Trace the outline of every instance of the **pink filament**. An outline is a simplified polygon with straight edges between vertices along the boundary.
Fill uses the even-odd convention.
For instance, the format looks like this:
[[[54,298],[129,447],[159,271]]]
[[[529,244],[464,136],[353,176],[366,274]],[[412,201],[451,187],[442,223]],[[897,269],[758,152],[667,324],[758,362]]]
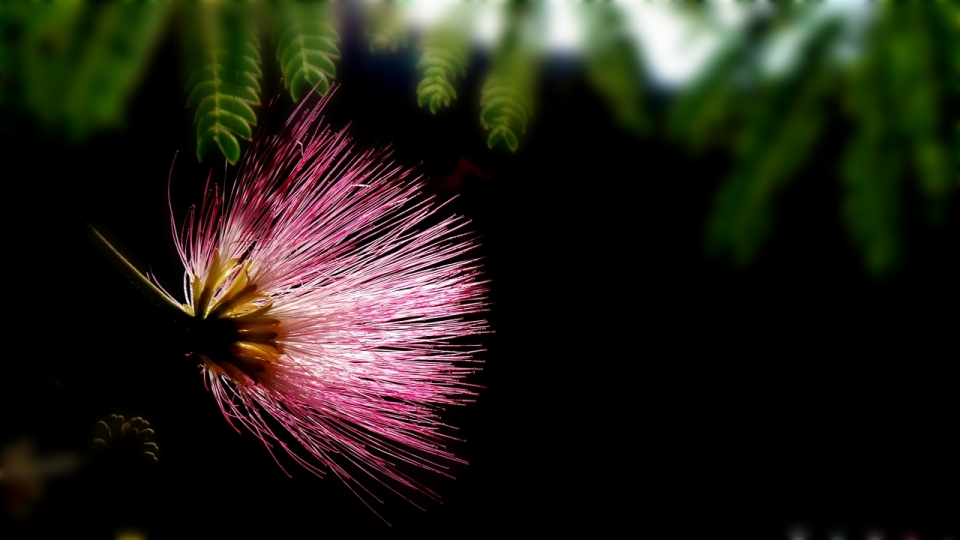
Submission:
[[[300,105],[277,136],[259,137],[248,151],[237,181],[227,197],[210,186],[199,210],[191,209],[179,233],[174,229],[177,249],[185,267],[185,296],[192,302],[189,282],[210,272],[215,249],[222,259],[252,260],[249,279],[273,300],[269,315],[281,321],[283,356],[272,378],[261,384],[236,380],[204,368],[209,386],[229,423],[239,422],[271,448],[278,445],[304,468],[319,476],[331,470],[368,504],[367,495],[376,499],[355,477],[360,472],[396,491],[401,485],[436,499],[436,494],[397,469],[400,462],[444,475],[449,462],[463,462],[445,448],[446,428],[437,415],[443,407],[471,402],[475,395],[464,379],[477,369],[473,354],[481,351],[460,339],[487,331],[486,322],[470,316],[485,310],[486,282],[481,279],[476,258],[465,256],[475,245],[462,218],[450,217],[430,226],[425,223],[438,211],[431,200],[418,196],[425,182],[393,162],[388,148],[357,148],[344,130],[332,131],[319,115],[329,98],[325,98],[311,111]],[[272,417],[298,444],[288,444],[266,421]]]

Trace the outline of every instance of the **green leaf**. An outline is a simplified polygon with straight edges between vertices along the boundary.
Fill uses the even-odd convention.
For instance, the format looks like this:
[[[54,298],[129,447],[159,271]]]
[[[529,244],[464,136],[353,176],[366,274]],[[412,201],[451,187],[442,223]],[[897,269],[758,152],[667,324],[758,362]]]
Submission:
[[[527,118],[520,108],[520,104],[515,100],[503,97],[493,100],[488,100],[487,104],[482,108],[480,115],[481,121],[484,126],[493,126],[507,122],[514,126],[518,126],[521,131],[524,131],[527,123]]]
[[[300,93],[305,83],[309,84],[312,89],[315,86],[318,95],[324,95],[329,88],[329,80],[324,73],[314,68],[306,70],[300,70],[296,72],[293,79],[288,85],[291,92],[291,96],[295,102],[299,100]]]
[[[432,95],[439,94],[456,98],[456,93],[455,88],[442,78],[426,78],[417,86],[417,91],[418,95]]]
[[[202,161],[206,155],[209,149],[209,147],[214,141],[214,137],[199,137],[197,147],[197,156],[199,161]]]
[[[256,125],[257,121],[256,115],[252,108],[244,101],[232,97],[220,98],[219,104],[215,97],[209,97],[199,104],[194,121],[196,124],[202,115],[212,114],[216,115],[218,110],[238,116],[239,118],[252,125]]]
[[[502,140],[513,153],[517,150],[519,142],[515,134],[507,128],[497,127],[492,130],[487,139],[487,145],[490,150],[499,142]]]
[[[253,106],[260,105],[260,58],[255,30],[248,26],[251,21],[249,14],[231,5],[217,6],[191,6],[187,20],[187,53],[189,57],[187,107],[197,107],[194,119],[197,129],[197,159],[204,159],[214,142],[231,164],[236,164],[241,154],[239,139],[251,140],[257,120]]]
[[[428,108],[432,114],[436,114],[440,108],[449,106],[457,96],[454,82],[457,76],[465,77],[465,69],[468,51],[467,44],[463,31],[448,26],[438,25],[426,33],[418,48],[423,52],[416,66],[422,73],[422,77],[417,87],[417,98],[418,106]]]
[[[215,110],[201,117],[198,123],[198,136],[201,137],[203,132],[225,130],[230,132],[241,138],[248,140],[252,140],[252,130],[249,123],[240,117],[223,110]]]
[[[258,79],[262,76],[262,71],[259,64],[259,58],[247,56],[235,50],[214,49],[216,50],[207,50],[192,60],[189,71],[215,66],[227,72],[232,72],[241,71],[249,73]],[[244,47],[249,44],[236,44],[236,47]]]
[[[454,50],[437,46],[429,46],[427,47],[422,47],[423,53],[416,66],[418,68],[429,68],[434,67],[442,69],[446,73],[450,73],[451,78],[457,75],[462,77],[466,77],[465,66],[465,52],[461,50]]]
[[[651,123],[644,109],[644,89],[643,60],[638,41],[616,5],[595,6],[587,14],[587,44],[584,55],[587,78],[599,95],[606,100],[608,107],[617,123],[639,135],[646,134]]]
[[[309,40],[313,38],[325,38],[329,43],[334,45],[340,41],[340,37],[332,24],[334,22],[331,14],[322,9],[316,10],[308,10],[309,5],[302,5],[287,13],[286,27],[280,34],[277,49],[282,50],[294,45],[293,41],[298,41],[300,48],[321,49],[325,47]]]
[[[839,80],[828,59],[836,32],[836,26],[827,24],[814,31],[797,54],[801,61],[789,74],[778,78],[758,79],[748,94],[738,89],[736,102],[727,102],[724,97],[724,106],[734,106],[746,121],[738,131],[728,127],[724,134],[730,141],[736,159],[732,171],[717,193],[708,225],[708,245],[715,254],[729,256],[735,264],[743,266],[753,262],[772,230],[775,204],[778,196],[796,177],[801,168],[813,159],[812,154],[827,120],[822,110]],[[749,69],[760,70],[759,65],[750,64]],[[718,83],[725,88],[727,81]]]
[[[898,264],[901,252],[900,211],[900,165],[895,155],[878,153],[871,140],[861,138],[855,141],[848,150],[843,169],[844,189],[843,215],[851,238],[860,249],[866,267],[874,276],[881,277],[889,274]]]
[[[252,97],[257,100],[260,92],[259,77],[247,72],[242,72],[232,71],[224,66],[213,65],[209,65],[193,71],[187,83],[186,88],[189,89],[197,87],[200,83],[217,79],[223,81],[228,81],[232,80],[241,86],[253,90],[253,94],[248,94],[247,97]],[[248,100],[252,103],[256,104],[257,102]]]
[[[366,11],[366,26],[365,35],[370,39],[369,50],[374,53],[387,50],[395,52],[406,45],[406,25],[404,7],[388,3],[377,3],[370,6]]]
[[[230,164],[234,165],[238,162],[240,155],[240,147],[236,138],[228,132],[224,130],[219,130],[214,134],[219,147]]]
[[[487,138],[486,142],[488,149],[493,149],[496,144],[500,139],[500,130],[495,130],[490,132]]]
[[[211,142],[215,141],[223,154],[231,164],[236,164],[240,154],[240,149],[236,134],[249,140],[251,136],[248,125],[232,115],[221,114],[217,116],[207,114],[198,124],[198,158],[202,160],[206,154]]]
[[[279,36],[276,55],[284,77],[285,85],[294,101],[299,101],[302,88],[306,83],[314,87],[319,95],[325,94],[336,75],[336,66],[334,60],[341,56],[337,46],[339,37],[334,26],[335,18],[325,5],[290,5],[282,12],[274,34]]]
[[[282,64],[284,73],[288,73],[300,71],[318,71],[324,73],[331,78],[335,78],[336,74],[336,68],[333,62],[328,56],[321,52],[308,50],[301,50],[289,55],[288,60]]]
[[[208,98],[218,96],[231,97],[235,99],[245,101],[252,105],[260,105],[259,98],[258,89],[249,86],[228,82],[218,79],[202,82],[196,86],[187,99],[187,107],[191,107]]]
[[[340,52],[335,41],[331,38],[317,35],[300,35],[296,38],[296,43],[290,43],[284,48],[285,54],[299,54],[300,51],[305,50],[316,51],[323,54],[332,59],[340,59]],[[286,57],[281,57],[281,64],[285,64],[290,59]]]

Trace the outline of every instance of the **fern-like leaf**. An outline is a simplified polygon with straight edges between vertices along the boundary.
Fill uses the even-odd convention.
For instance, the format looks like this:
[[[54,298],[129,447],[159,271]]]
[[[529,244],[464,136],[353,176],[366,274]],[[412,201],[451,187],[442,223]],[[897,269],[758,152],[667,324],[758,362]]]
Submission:
[[[620,125],[636,134],[643,134],[649,129],[650,121],[643,107],[644,90],[641,57],[638,43],[626,25],[624,16],[619,6],[611,5],[595,5],[588,13],[590,17],[588,26],[589,38],[585,53],[585,65],[588,78],[597,92],[606,99],[615,119]]]
[[[407,30],[403,7],[392,3],[378,3],[368,8],[366,35],[369,40],[369,48],[372,53],[385,52],[396,52],[407,45]]]
[[[502,143],[513,153],[518,149],[520,135],[525,134],[534,110],[535,88],[539,71],[539,62],[543,52],[542,45],[545,40],[538,10],[531,4],[519,2],[507,6],[507,23],[500,37],[494,57],[491,70],[481,89],[480,112],[480,124],[487,132],[487,145],[491,150]]]
[[[216,145],[231,164],[236,164],[241,154],[239,139],[251,140],[257,117],[253,107],[260,105],[261,60],[256,30],[250,27],[251,14],[229,7],[201,7],[191,11],[192,33],[187,37],[193,41],[189,46],[191,57],[188,63],[187,107],[196,107],[194,121],[197,131],[197,157],[202,161],[212,145]]]
[[[299,101],[304,84],[315,89],[320,96],[326,93],[336,76],[335,60],[341,58],[338,47],[339,35],[336,29],[336,17],[331,7],[325,4],[297,4],[283,7],[275,31],[275,39],[277,46],[277,56],[284,78],[285,85],[294,101]]]
[[[900,175],[903,167],[897,152],[890,153],[878,138],[868,136],[855,139],[847,149],[842,168],[844,195],[842,211],[850,238],[860,251],[865,266],[874,276],[882,276],[889,273],[898,263],[902,248],[902,233],[900,229],[902,185]]]
[[[519,136],[525,134],[527,126],[532,115],[533,83],[533,76],[536,71],[536,62],[528,55],[516,54],[500,59],[482,87],[480,121],[484,129],[488,131],[487,146],[491,149],[503,142],[512,153],[516,151],[519,145]]]
[[[917,178],[920,194],[926,199],[928,214],[936,222],[944,217],[949,199],[957,188],[956,167],[960,156],[952,157],[948,144],[952,123],[943,113],[948,96],[942,82],[956,72],[951,64],[950,44],[955,43],[957,30],[951,27],[948,3],[930,3],[886,5],[879,9],[867,51],[848,81],[847,107],[857,126],[852,142],[846,152],[842,173],[844,184],[844,215],[850,237],[860,251],[866,268],[875,276],[884,277],[896,268],[901,259],[904,179]]]
[[[761,89],[754,99],[757,103],[750,121],[736,139],[737,165],[718,192],[709,226],[710,247],[716,252],[729,252],[735,263],[743,265],[751,262],[770,232],[775,199],[806,162],[827,120],[822,108],[836,84],[836,70],[830,66],[827,60],[839,28],[835,23],[825,23],[807,38],[806,47],[797,54],[803,60],[791,74]]]
[[[686,145],[694,152],[729,141],[729,133],[736,130],[744,121],[745,111],[742,87],[737,84],[737,75],[750,68],[744,58],[754,46],[741,36],[733,36],[705,71],[697,77],[683,91],[670,109],[667,120],[667,130],[671,138]]]
[[[934,213],[943,212],[945,203],[956,187],[957,162],[952,159],[949,145],[944,143],[950,138],[951,124],[942,111],[952,94],[942,82],[956,76],[950,51],[960,39],[957,26],[952,21],[951,12],[955,12],[955,3],[941,2],[889,7],[890,15],[900,27],[896,38],[888,37],[889,43],[888,84],[896,94],[895,100],[900,106],[894,109],[898,119],[897,125],[909,163],[917,174],[920,192],[928,202],[928,209]]]
[[[419,47],[422,52],[417,68],[422,71],[422,78],[417,88],[417,98],[419,107],[427,107],[434,115],[441,108],[450,106],[456,95],[454,83],[458,76],[465,78],[468,52],[467,43],[463,32],[447,26],[438,26],[424,35]]]

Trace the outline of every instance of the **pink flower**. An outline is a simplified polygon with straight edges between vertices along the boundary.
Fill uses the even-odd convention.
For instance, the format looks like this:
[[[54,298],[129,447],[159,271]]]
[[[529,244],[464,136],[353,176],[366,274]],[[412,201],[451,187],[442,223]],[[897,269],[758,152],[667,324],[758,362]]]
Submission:
[[[443,446],[450,438],[438,414],[445,407],[472,401],[475,393],[465,379],[478,368],[471,355],[481,350],[468,338],[487,331],[486,322],[474,316],[485,309],[486,282],[481,279],[476,259],[466,255],[475,245],[462,217],[437,218],[433,201],[419,196],[424,181],[393,161],[389,149],[356,147],[345,129],[331,130],[320,115],[329,98],[324,98],[314,109],[298,108],[278,135],[255,139],[227,196],[209,185],[201,209],[191,208],[179,233],[171,211],[176,246],[185,267],[183,310],[188,314],[206,381],[228,422],[243,425],[274,451],[277,445],[313,474],[332,471],[366,502],[363,477],[373,478],[404,496],[402,486],[435,497],[430,490],[397,469],[400,462],[443,474],[450,463],[461,461]]]

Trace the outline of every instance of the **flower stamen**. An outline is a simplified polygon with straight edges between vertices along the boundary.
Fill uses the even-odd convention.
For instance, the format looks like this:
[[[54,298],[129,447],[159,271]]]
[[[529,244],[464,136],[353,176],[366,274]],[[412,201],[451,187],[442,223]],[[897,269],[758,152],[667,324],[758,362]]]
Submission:
[[[283,350],[276,340],[282,335],[280,320],[266,315],[272,306],[272,301],[268,295],[262,293],[250,279],[251,259],[241,262],[237,259],[222,261],[219,252],[215,250],[206,279],[194,276],[191,282],[194,301],[184,307],[193,318],[195,333],[198,337],[196,350],[208,368],[217,373],[223,373],[242,383],[248,378],[258,384],[263,384],[273,372],[273,367],[279,363]]]

